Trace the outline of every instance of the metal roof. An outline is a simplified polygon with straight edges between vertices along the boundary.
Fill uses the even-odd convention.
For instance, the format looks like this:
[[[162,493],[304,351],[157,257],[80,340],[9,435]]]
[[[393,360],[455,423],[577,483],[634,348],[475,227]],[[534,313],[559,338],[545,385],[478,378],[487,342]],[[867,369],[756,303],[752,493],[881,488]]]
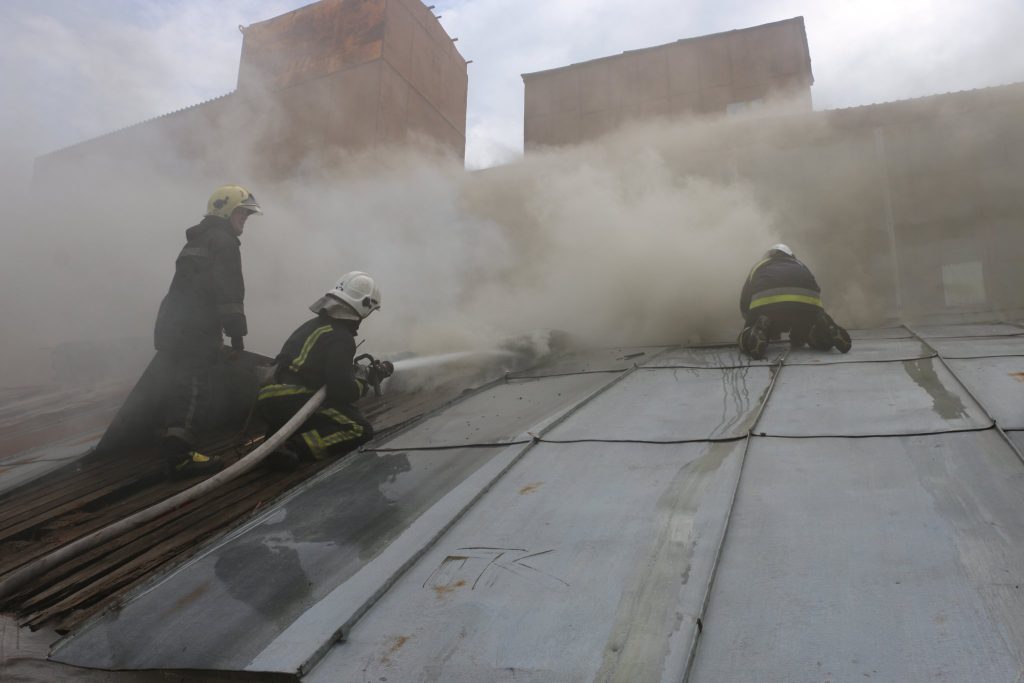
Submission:
[[[484,387],[406,429],[338,462],[241,529],[205,548],[191,563],[157,580],[58,645],[53,659],[85,667],[278,672],[311,681],[648,680],[1016,680],[1024,657],[1024,521],[1024,463],[1016,449],[1024,440],[1024,327],[1002,324],[904,328],[856,332],[854,350],[846,356],[772,346],[774,365],[747,363],[729,348],[649,349],[630,359],[630,348],[577,355]]]

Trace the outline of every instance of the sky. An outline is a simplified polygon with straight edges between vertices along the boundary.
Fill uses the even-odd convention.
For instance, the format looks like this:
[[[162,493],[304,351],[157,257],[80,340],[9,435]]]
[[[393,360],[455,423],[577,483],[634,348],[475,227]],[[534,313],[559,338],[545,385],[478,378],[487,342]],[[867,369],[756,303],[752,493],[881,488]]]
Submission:
[[[1008,0],[644,0],[431,0],[442,23],[470,64],[466,165],[474,169],[505,163],[522,155],[523,74],[694,36],[741,28],[801,15],[805,17],[814,74],[813,98],[816,109],[835,108],[1024,81],[1024,1]],[[31,157],[230,92],[235,86],[241,43],[239,28],[308,4],[300,0],[6,0],[0,4],[0,58],[6,66],[0,74],[0,147],[5,186],[16,185],[28,175]]]

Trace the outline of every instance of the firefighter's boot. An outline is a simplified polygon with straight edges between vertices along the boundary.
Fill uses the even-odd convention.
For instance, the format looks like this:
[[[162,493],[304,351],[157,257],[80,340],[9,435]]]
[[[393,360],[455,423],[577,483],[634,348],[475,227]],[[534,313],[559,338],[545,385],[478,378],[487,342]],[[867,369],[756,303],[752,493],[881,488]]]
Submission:
[[[752,325],[746,328],[741,332],[738,340],[738,344],[741,351],[756,360],[763,358],[766,352],[768,344],[768,333],[769,321],[766,316],[759,316]]]
[[[170,478],[179,479],[184,479],[202,475],[213,474],[223,469],[224,464],[218,456],[207,456],[193,450],[174,460],[165,460],[165,470]]]
[[[809,336],[809,344],[814,348],[821,351],[827,351],[834,348],[844,354],[849,352],[852,347],[852,341],[848,332],[843,328],[835,323],[828,314],[821,312],[811,329]]]

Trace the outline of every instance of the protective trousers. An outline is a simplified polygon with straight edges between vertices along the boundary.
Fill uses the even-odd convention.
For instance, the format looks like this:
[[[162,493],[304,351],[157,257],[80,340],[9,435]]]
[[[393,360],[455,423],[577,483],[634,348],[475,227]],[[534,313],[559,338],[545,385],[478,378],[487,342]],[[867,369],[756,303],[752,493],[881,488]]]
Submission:
[[[213,375],[220,358],[220,342],[219,338],[208,343],[166,351],[157,352],[166,356],[171,372],[164,405],[164,436],[179,440],[193,449],[196,445],[198,438],[206,426],[207,418],[213,404],[212,389]]]
[[[340,456],[369,441],[373,435],[373,428],[359,410],[351,404],[325,402],[299,429],[288,441],[288,446],[304,458],[320,459],[330,456]],[[298,412],[314,392],[306,387],[298,385],[272,384],[261,389],[257,405],[261,415],[268,426],[268,435],[276,431]]]
[[[768,339],[773,340],[781,339],[781,333],[788,332],[791,345],[799,347],[809,342],[811,331],[823,310],[818,306],[796,302],[783,302],[751,308],[746,317],[746,328],[752,327],[759,317],[764,316],[768,318]]]

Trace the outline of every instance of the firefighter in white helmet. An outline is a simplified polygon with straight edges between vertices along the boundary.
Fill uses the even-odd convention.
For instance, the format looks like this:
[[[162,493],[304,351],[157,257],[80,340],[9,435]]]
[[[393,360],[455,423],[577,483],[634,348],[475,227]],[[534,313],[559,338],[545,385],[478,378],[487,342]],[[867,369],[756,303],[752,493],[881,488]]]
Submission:
[[[168,474],[182,477],[218,470],[222,463],[195,451],[197,441],[204,427],[203,420],[210,408],[210,371],[220,358],[224,335],[231,339],[231,347],[237,351],[244,349],[243,338],[247,333],[239,238],[249,215],[263,213],[252,192],[238,185],[226,185],[215,190],[208,200],[205,217],[200,223],[186,230],[186,243],[176,259],[174,276],[168,292],[160,306],[154,332],[155,347],[172,369],[171,385],[165,401],[164,434],[160,447]]]
[[[796,349],[808,344],[818,350],[827,351],[834,348],[845,354],[853,347],[849,334],[831,319],[822,306],[820,288],[809,268],[797,259],[789,246],[780,243],[770,246],[762,260],[753,267],[742,289],[740,307],[746,323],[737,340],[741,351],[758,360],[765,355],[769,340],[780,338],[782,332],[789,332],[790,347]]]
[[[370,367],[365,376],[359,376],[354,365],[356,346],[355,338],[361,322],[381,306],[381,293],[373,278],[365,272],[355,271],[342,276],[335,285],[309,307],[316,316],[304,323],[289,336],[278,355],[274,383],[263,387],[258,396],[259,411],[268,426],[268,434],[275,432],[291,418],[320,387],[327,386],[326,401],[271,458],[271,463],[282,469],[295,468],[302,461],[342,455],[368,441],[373,435],[372,426],[354,404],[394,371],[391,363],[378,363]]]

